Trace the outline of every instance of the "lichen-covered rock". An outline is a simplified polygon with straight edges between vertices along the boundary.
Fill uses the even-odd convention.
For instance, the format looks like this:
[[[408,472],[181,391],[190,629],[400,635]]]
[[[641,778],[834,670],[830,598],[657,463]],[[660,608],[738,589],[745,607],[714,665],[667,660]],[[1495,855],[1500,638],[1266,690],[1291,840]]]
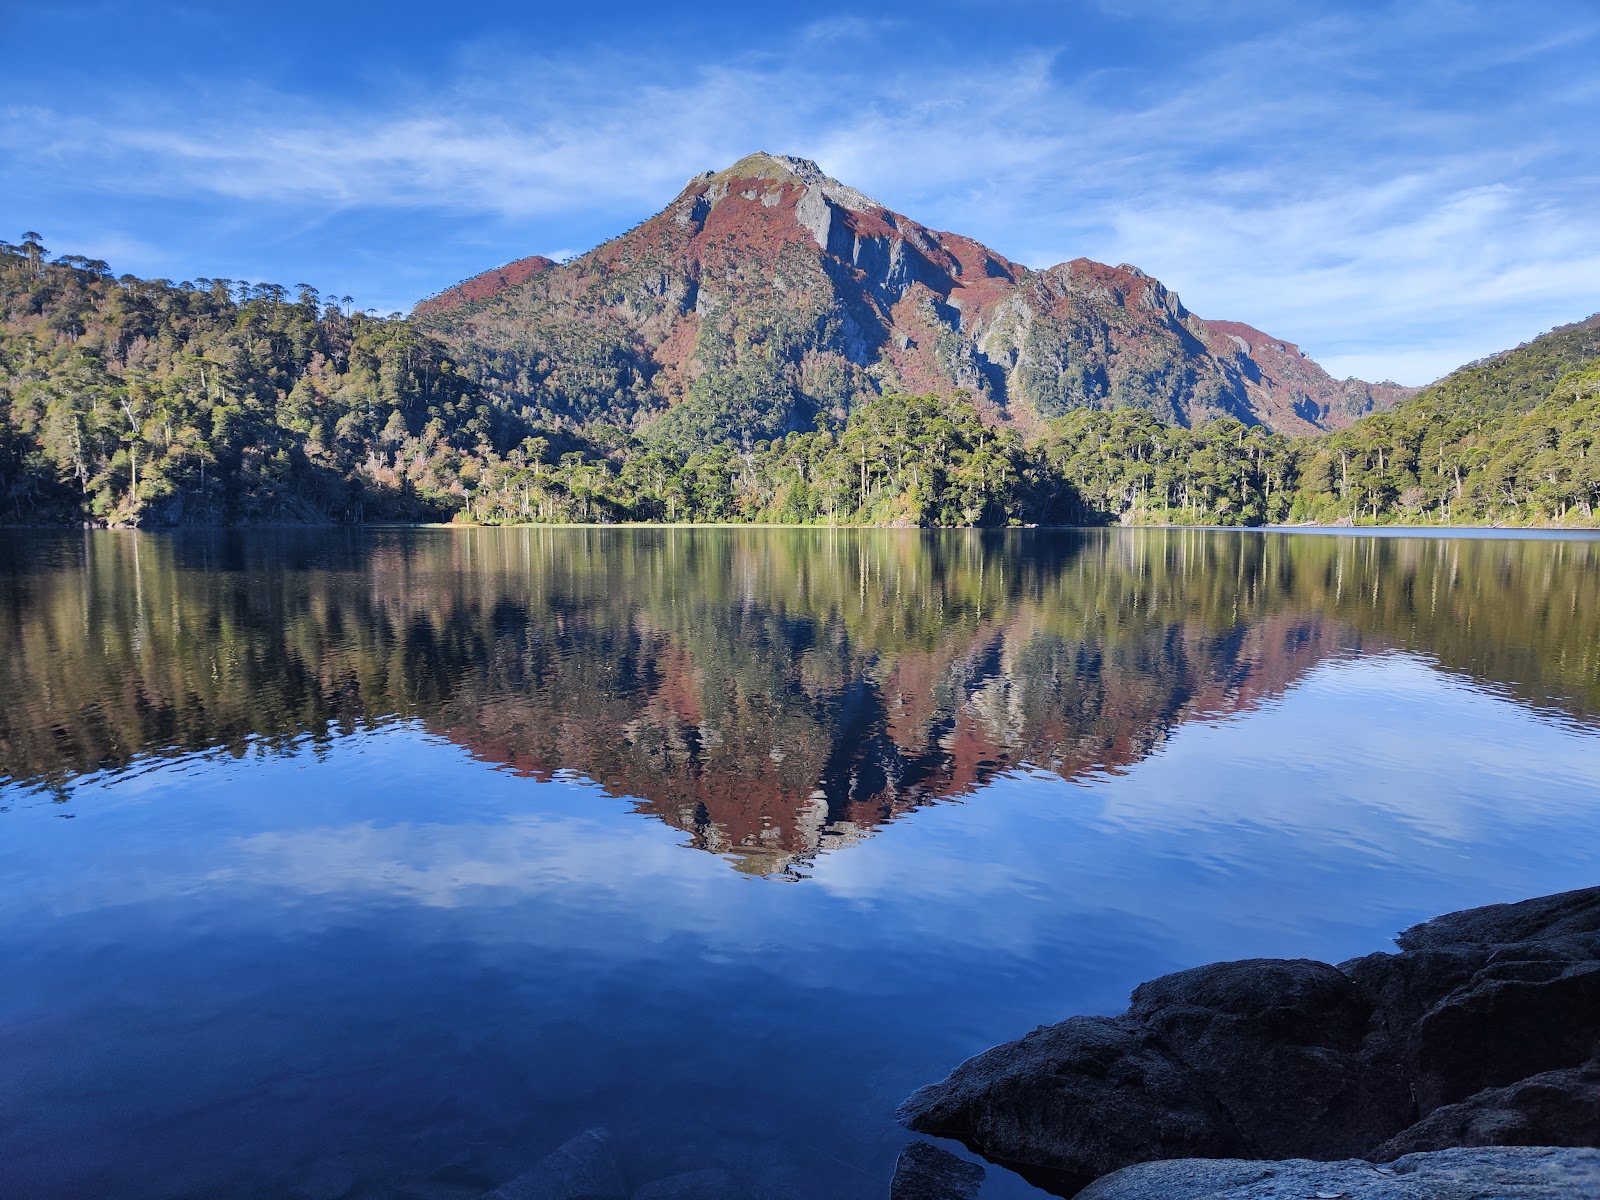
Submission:
[[[1099,1180],[1081,1194],[1079,1200],[1287,1200],[1292,1197],[1326,1200],[1587,1200],[1600,1194],[1600,1150],[1544,1147],[1501,1147],[1482,1149],[1455,1149],[1408,1156],[1386,1166],[1358,1159],[1329,1162],[1298,1159],[1275,1161],[1221,1160],[1176,1160],[1133,1165]]]

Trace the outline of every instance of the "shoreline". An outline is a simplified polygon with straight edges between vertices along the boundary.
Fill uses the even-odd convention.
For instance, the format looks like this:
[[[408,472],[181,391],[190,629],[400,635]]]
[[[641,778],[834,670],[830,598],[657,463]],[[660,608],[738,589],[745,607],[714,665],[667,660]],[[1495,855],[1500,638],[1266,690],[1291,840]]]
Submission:
[[[1154,1195],[1197,1200],[1221,1192],[1174,1187],[1202,1159],[1291,1173],[1305,1162],[1350,1164],[1377,1177],[1373,1166],[1486,1147],[1600,1148],[1600,886],[1442,915],[1399,933],[1396,952],[1380,951],[1336,965],[1305,959],[1258,959],[1209,964],[1161,977],[1135,987],[1127,1011],[1115,1017],[1075,1016],[980,1053],[903,1101],[896,1115],[913,1132],[948,1138],[1062,1197],[1090,1188],[1097,1200]],[[1116,1183],[1126,1170],[1135,1172],[1137,1188]]]
[[[265,530],[344,531],[383,530],[509,530],[554,529],[614,530],[685,529],[860,531],[1018,533],[1158,531],[1221,532],[1247,534],[1303,534],[1364,537],[1389,536],[1424,537],[1432,536],[1511,537],[1526,534],[1554,534],[1600,538],[1600,525],[1520,525],[1358,525],[1272,524],[1259,526],[1163,524],[941,526],[751,522],[541,522],[509,523],[369,521],[358,524],[287,521],[228,524],[188,524],[172,526],[99,525],[87,524],[0,524],[2,532],[108,532],[169,534]]]

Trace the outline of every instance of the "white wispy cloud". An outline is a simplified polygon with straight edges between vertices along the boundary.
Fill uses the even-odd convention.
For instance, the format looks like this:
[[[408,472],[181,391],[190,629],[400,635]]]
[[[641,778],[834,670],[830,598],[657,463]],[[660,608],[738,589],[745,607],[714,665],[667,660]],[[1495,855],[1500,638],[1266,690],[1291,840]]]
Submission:
[[[1574,136],[1581,108],[1600,105],[1593,80],[1538,68],[1550,56],[1580,52],[1598,37],[1593,23],[1506,36],[1491,15],[1473,5],[1436,0],[1368,15],[1265,22],[1258,35],[1209,46],[1157,75],[1101,67],[1083,46],[1043,46],[980,62],[902,60],[869,52],[902,36],[892,20],[819,20],[785,44],[685,70],[627,54],[525,55],[510,68],[503,49],[461,55],[447,83],[399,85],[384,106],[332,107],[318,99],[252,90],[203,111],[148,96],[124,96],[113,116],[37,106],[0,109],[0,159],[21,173],[69,172],[80,190],[118,196],[210,196],[219,204],[284,212],[420,211],[463,226],[489,219],[508,231],[549,230],[501,252],[506,259],[585,231],[599,240],[660,208],[691,174],[759,148],[813,156],[832,173],[927,223],[971,234],[1035,267],[1079,255],[1137,263],[1174,286],[1197,312],[1249,321],[1298,343],[1333,369],[1421,382],[1459,363],[1600,307],[1600,210],[1591,203],[1600,155]],[[1491,103],[1474,96],[1520,68],[1516,93]],[[1414,59],[1431,40],[1445,48],[1419,65]],[[415,297],[382,296],[378,308],[402,307]]]
[[[860,41],[873,38],[883,33],[902,27],[905,22],[897,18],[850,16],[819,19],[808,24],[800,32],[802,41],[812,44],[819,44]]]

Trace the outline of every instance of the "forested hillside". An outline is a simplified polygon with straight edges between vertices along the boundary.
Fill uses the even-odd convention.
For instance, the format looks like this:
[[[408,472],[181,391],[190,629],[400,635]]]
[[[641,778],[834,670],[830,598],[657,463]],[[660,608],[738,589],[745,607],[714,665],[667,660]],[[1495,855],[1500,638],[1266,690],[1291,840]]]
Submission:
[[[1222,437],[1217,421],[1188,431],[1163,425],[1142,414],[1079,411],[1052,424],[1042,446],[1058,473],[1079,488],[1085,510],[1139,523],[1253,524],[1282,521],[1327,524],[1600,524],[1600,315],[1451,374],[1385,413],[1371,414],[1342,430],[1312,438],[1291,439],[1257,429]]]
[[[460,477],[471,461],[514,432],[496,429],[495,414],[454,370],[439,344],[405,321],[377,319],[350,311],[303,284],[292,294],[280,286],[216,278],[179,283],[112,276],[105,263],[69,255],[50,261],[35,234],[0,247],[0,519],[21,522],[88,519],[117,525],[444,517],[460,506]]]
[[[460,366],[452,349],[412,319],[366,315],[314,290],[212,278],[175,283],[112,275],[106,264],[70,255],[53,259],[33,234],[16,246],[0,243],[0,523],[145,525],[452,519],[486,523],[692,521],[962,525],[1145,523],[1254,525],[1288,521],[1376,523],[1596,523],[1600,504],[1600,316],[1457,372],[1399,405],[1330,434],[1296,439],[1222,415],[1186,428],[1141,409],[1074,408],[1025,435],[967,389],[861,398],[842,414],[811,410],[802,428],[773,409],[760,437],[664,437],[536,403],[505,379]],[[750,411],[762,413],[764,381],[747,361]],[[581,380],[577,355],[560,368]]]
[[[1377,414],[1302,447],[1297,514],[1304,519],[1327,521],[1348,518],[1365,523],[1596,523],[1600,510],[1600,319],[1600,315],[1556,329],[1522,346],[1459,369],[1387,413]]]

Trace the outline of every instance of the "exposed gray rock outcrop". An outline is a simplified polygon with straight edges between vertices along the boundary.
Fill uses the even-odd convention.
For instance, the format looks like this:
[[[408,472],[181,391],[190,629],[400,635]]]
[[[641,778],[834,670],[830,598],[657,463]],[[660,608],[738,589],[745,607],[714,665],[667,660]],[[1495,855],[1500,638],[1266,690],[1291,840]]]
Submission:
[[[1308,1159],[1380,1158],[1463,1143],[1600,1145],[1600,1121],[1592,1119],[1600,1086],[1590,1062],[1600,1056],[1600,888],[1440,917],[1401,934],[1399,954],[1374,954],[1335,967],[1307,960],[1256,960],[1217,964],[1163,977],[1137,988],[1127,1013],[1115,1018],[1074,1017],[979,1055],[905,1101],[899,1116],[918,1132],[950,1136],[1063,1195],[1132,1162],[1183,1158]]]
[[[1521,1147],[1449,1150],[1408,1156],[1384,1167],[1359,1159],[1328,1162],[1299,1159],[1283,1161],[1212,1160],[1174,1160],[1133,1165],[1102,1179],[1082,1193],[1079,1200],[1278,1200],[1319,1197],[1329,1200],[1585,1200],[1600,1195],[1600,1151],[1589,1149]]]

